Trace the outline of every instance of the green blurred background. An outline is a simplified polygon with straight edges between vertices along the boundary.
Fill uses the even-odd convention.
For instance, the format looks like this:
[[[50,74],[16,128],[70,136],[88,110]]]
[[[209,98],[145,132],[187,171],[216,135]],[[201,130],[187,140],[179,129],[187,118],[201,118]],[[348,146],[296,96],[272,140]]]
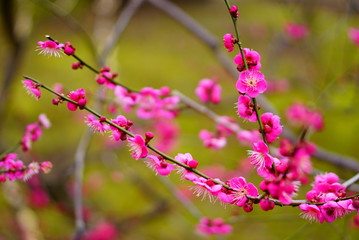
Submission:
[[[1,186],[3,193],[0,199],[0,236],[4,239],[31,239],[23,236],[19,219],[34,223],[37,239],[70,239],[75,226],[72,197],[74,154],[86,127],[83,123],[84,112],[69,112],[64,105],[55,106],[51,104],[52,96],[44,91],[38,102],[27,95],[21,83],[22,75],[31,76],[51,86],[56,83],[62,83],[66,89],[71,90],[84,87],[93,97],[98,88],[93,73],[86,69],[74,71],[70,68],[73,60],[69,57],[51,58],[40,55],[35,51],[38,41],[44,41],[47,34],[62,42],[70,41],[76,48],[80,57],[98,68],[100,63],[96,53],[100,53],[118,16],[129,1],[103,0],[84,1],[68,0],[49,1],[41,0],[18,0],[14,1],[3,1],[0,46],[0,55],[2,86],[1,99],[0,148],[3,152],[17,143],[22,136],[26,124],[35,121],[40,113],[46,113],[53,126],[34,144],[31,153],[21,154],[23,160],[51,161],[55,167],[50,174],[40,176],[41,184],[52,200],[45,206],[39,207],[33,206],[27,201],[30,190],[28,184],[19,182],[15,185]],[[230,1],[239,6],[240,16],[238,25],[243,45],[259,52],[262,58],[262,71],[268,80],[277,83],[284,81],[289,85],[285,89],[268,92],[266,96],[280,113],[284,127],[291,127],[284,116],[285,109],[298,100],[321,111],[325,120],[325,130],[310,136],[310,140],[330,151],[357,158],[359,122],[358,118],[359,48],[350,41],[347,32],[350,27],[359,27],[359,5],[358,1],[334,0],[299,1],[261,0]],[[86,215],[86,226],[90,229],[104,221],[116,225],[121,239],[202,239],[194,231],[199,219],[192,214],[170,193],[168,187],[141,162],[132,160],[126,148],[121,146],[115,150],[106,148],[106,144],[110,141],[108,136],[94,135],[89,148],[85,166],[84,189],[84,204]],[[134,15],[106,62],[119,76],[117,80],[134,89],[150,86],[155,87],[168,86],[196,99],[194,91],[200,79],[217,77],[223,89],[222,102],[217,106],[208,106],[217,113],[235,118],[243,128],[254,129],[257,125],[245,123],[236,117],[234,106],[238,95],[234,87],[235,79],[223,67],[211,50],[180,24],[149,3],[144,3]],[[276,207],[273,211],[264,212],[256,205],[252,213],[245,213],[240,208],[202,201],[188,194],[195,207],[204,215],[212,218],[221,217],[233,225],[232,235],[218,239],[358,239],[359,231],[352,224],[353,214],[329,224],[310,224],[298,217],[299,209],[287,207]],[[177,153],[190,152],[201,166],[223,166],[226,170],[245,174],[248,180],[257,184],[261,181],[253,171],[245,171],[242,166],[248,147],[240,146],[235,138],[228,139],[228,145],[223,149],[215,151],[204,148],[197,134],[203,128],[213,131],[216,125],[205,117],[189,110],[184,112],[175,120],[181,130],[176,146],[169,154],[174,157]],[[227,54],[221,43],[224,33],[233,33],[233,27],[223,1],[213,0],[178,0],[173,2],[211,33],[218,41],[220,49],[231,60],[236,52]],[[309,36],[300,41],[290,40],[283,30],[287,22],[305,23],[309,28]],[[334,171],[343,179],[348,179],[356,173],[352,170],[338,167],[313,159],[313,166],[320,171]],[[171,189],[187,192],[191,185],[173,174],[169,177]],[[150,130],[152,123],[136,119],[134,112],[126,115],[145,131]],[[13,205],[13,197],[23,199],[21,206],[28,211],[23,218],[19,217],[19,208]],[[304,199],[304,192],[311,187],[306,185],[297,199]],[[15,187],[19,188],[14,197],[9,191]],[[298,134],[300,129],[291,128]],[[94,105],[94,96],[89,105]]]

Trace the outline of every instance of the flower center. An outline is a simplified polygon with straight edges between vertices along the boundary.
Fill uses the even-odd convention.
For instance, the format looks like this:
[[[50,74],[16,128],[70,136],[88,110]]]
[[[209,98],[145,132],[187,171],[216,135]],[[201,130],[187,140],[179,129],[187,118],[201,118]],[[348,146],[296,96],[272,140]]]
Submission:
[[[248,87],[256,87],[257,83],[257,80],[254,78],[251,77],[247,79],[246,83]]]

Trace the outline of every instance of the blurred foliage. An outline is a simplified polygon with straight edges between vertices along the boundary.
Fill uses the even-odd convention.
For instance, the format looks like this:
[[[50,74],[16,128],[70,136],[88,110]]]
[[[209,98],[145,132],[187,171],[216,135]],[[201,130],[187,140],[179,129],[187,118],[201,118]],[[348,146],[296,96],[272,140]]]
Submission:
[[[24,37],[24,50],[18,63],[16,72],[7,91],[8,95],[0,124],[0,149],[4,150],[13,146],[22,136],[26,124],[35,121],[40,113],[46,113],[52,123],[51,129],[45,131],[30,153],[20,155],[23,160],[51,161],[55,167],[50,174],[40,176],[41,182],[52,199],[46,208],[30,206],[37,219],[44,240],[70,239],[74,229],[72,198],[74,155],[79,141],[85,129],[83,112],[69,112],[65,106],[55,106],[51,104],[52,95],[44,92],[39,102],[26,95],[20,81],[23,75],[29,75],[51,86],[59,81],[68,90],[84,87],[92,97],[90,105],[94,103],[97,87],[94,74],[86,69],[74,71],[70,68],[72,61],[69,57],[51,58],[40,56],[35,51],[37,41],[44,41],[44,35],[48,34],[62,42],[69,41],[77,48],[77,54],[92,65],[99,66],[96,54],[100,52],[115,21],[126,1],[105,0],[73,1],[18,0],[13,2],[16,32]],[[358,8],[356,2],[343,0],[307,1],[250,0],[230,2],[239,5],[240,12],[239,27],[243,45],[259,52],[262,57],[262,70],[268,79],[275,82],[285,79],[289,84],[289,89],[265,94],[281,114],[284,127],[290,127],[284,116],[285,109],[295,101],[300,101],[320,110],[324,116],[326,127],[322,132],[313,134],[310,140],[331,151],[358,158],[357,148],[359,125],[358,116],[359,50],[347,37],[348,27],[359,27]],[[105,220],[114,223],[118,228],[122,239],[199,239],[194,227],[199,220],[189,213],[156,176],[140,161],[132,160],[126,148],[121,146],[115,150],[106,148],[108,136],[94,135],[86,159],[84,185],[84,203],[88,229]],[[200,79],[218,77],[223,88],[223,101],[217,106],[208,106],[221,115],[226,115],[236,118],[234,103],[238,97],[234,84],[235,80],[223,68],[210,50],[198,39],[161,11],[146,3],[134,16],[106,63],[113,70],[119,73],[118,80],[132,88],[169,86],[195,99],[194,91]],[[351,224],[353,214],[329,224],[310,224],[298,217],[299,209],[277,207],[271,212],[262,212],[257,205],[253,212],[248,214],[237,208],[190,197],[191,201],[206,217],[222,217],[233,225],[235,231],[227,239],[313,239],[317,238],[336,239],[358,239],[359,233]],[[199,129],[213,130],[216,126],[203,116],[189,110],[183,112],[176,121],[181,130],[177,145],[169,154],[190,152],[200,162],[200,166],[224,166],[229,171],[237,170],[246,157],[246,147],[240,146],[235,139],[229,139],[228,147],[217,151],[205,149],[198,137]],[[234,31],[223,1],[212,0],[182,1],[176,0],[176,4],[201,24],[221,42],[223,34]],[[4,239],[22,239],[16,219],[16,210],[5,196],[0,198],[1,219],[0,236]],[[284,26],[288,21],[308,24],[310,35],[302,41],[292,41],[283,33]],[[0,64],[4,73],[11,54],[12,43],[5,33],[9,23],[1,24],[0,51]],[[318,170],[335,172],[343,179],[349,179],[355,172],[312,159],[314,165]],[[70,18],[48,9],[52,2],[65,11],[82,27],[83,31],[68,24]],[[151,124],[137,118],[132,112],[127,118],[134,120],[135,124],[142,127],[139,132],[147,131]],[[174,175],[169,177],[171,182],[188,192],[189,185]],[[20,194],[25,200],[28,196],[29,190],[26,183],[19,182]],[[246,174],[252,182],[259,183],[260,179],[252,172]],[[256,124],[238,122],[244,127],[256,128]],[[237,53],[230,53],[227,57],[231,58]],[[88,40],[93,39],[92,47]]]

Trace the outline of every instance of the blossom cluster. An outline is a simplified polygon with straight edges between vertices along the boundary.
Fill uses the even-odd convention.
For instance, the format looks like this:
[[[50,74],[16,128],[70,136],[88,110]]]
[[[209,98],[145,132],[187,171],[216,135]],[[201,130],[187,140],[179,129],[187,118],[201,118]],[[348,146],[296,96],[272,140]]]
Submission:
[[[319,222],[321,223],[325,221],[328,222],[333,222],[337,218],[342,217],[347,214],[353,211],[359,211],[359,201],[358,197],[351,199],[342,200],[346,195],[346,188],[339,183],[339,179],[337,175],[333,173],[326,173],[328,174],[317,175],[314,182],[313,187],[311,191],[307,192],[306,197],[309,203],[322,203],[317,205],[311,204],[302,204],[298,207],[302,210],[301,216],[306,219],[310,221]]]
[[[51,162],[46,161],[41,163],[35,162],[30,163],[26,166],[23,161],[18,158],[18,154],[14,153],[9,153],[0,159],[0,182],[4,182],[8,180],[12,181],[16,179],[21,179],[26,181],[28,179],[34,175],[39,173],[40,170],[45,173],[47,173],[51,170],[52,166]]]

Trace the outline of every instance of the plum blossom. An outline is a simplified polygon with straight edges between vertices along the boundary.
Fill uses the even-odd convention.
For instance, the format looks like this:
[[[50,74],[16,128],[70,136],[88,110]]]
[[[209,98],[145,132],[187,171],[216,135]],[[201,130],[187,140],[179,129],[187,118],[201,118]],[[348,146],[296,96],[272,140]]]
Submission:
[[[51,56],[60,57],[62,52],[62,48],[64,48],[64,44],[60,44],[56,41],[52,41],[48,40],[49,41],[39,41],[38,44],[39,45],[36,50],[36,51],[40,51],[39,54],[41,54]]]
[[[82,89],[78,89],[75,91],[71,91],[68,96],[70,99],[78,103],[76,104],[71,102],[67,102],[67,106],[70,111],[74,111],[78,109],[76,108],[80,108],[81,109],[86,105],[87,101],[85,97],[85,90],[81,88]]]
[[[233,37],[233,35],[228,33],[223,36],[223,40],[224,46],[227,50],[229,52],[233,51],[234,47],[234,43],[238,42],[237,41],[237,39]]]
[[[263,74],[260,72],[256,70],[245,70],[240,73],[240,74],[236,83],[236,87],[239,92],[243,94],[245,93],[249,96],[253,98],[257,97],[258,95],[259,94],[265,92],[266,88],[267,88],[267,84]]]
[[[137,103],[138,99],[138,94],[136,93],[129,92],[126,88],[117,85],[114,90],[115,98],[116,103],[120,105],[125,112],[129,112],[136,103]]]
[[[153,155],[148,155],[146,158],[150,160],[146,162],[148,166],[155,170],[159,175],[166,176],[168,175],[175,169],[173,165],[167,162],[162,158],[157,157]]]
[[[176,155],[174,159],[179,162],[183,164],[189,166],[187,167],[193,168],[195,169],[198,165],[198,161],[194,159],[190,153],[186,153],[184,154],[180,153]],[[182,167],[178,167],[178,173],[181,174],[181,177],[187,180],[192,181],[193,181],[199,178],[192,172]]]
[[[41,85],[29,79],[26,79],[22,81],[23,85],[25,88],[28,94],[32,96],[36,99],[39,99],[41,97],[41,93],[40,89]]]
[[[260,142],[253,143],[253,149],[255,150],[248,150],[249,157],[251,164],[253,164],[257,169],[257,173],[262,177],[267,177],[270,175],[274,161],[273,157],[269,155],[269,151],[267,145],[262,141],[258,141]]]
[[[237,18],[239,17],[238,7],[234,5],[232,5],[229,10],[229,11],[232,16],[232,17]]]
[[[222,188],[222,185],[218,184],[213,181],[214,180],[218,182],[222,182],[217,178],[212,180],[213,179],[208,179],[201,177],[198,178],[193,180],[193,183],[197,185],[194,188],[193,186],[194,192],[197,197],[202,196],[202,199],[208,197],[212,203],[213,197],[213,196],[217,196],[218,192],[220,192]]]
[[[218,104],[220,102],[221,98],[221,86],[216,83],[218,81],[211,79],[203,79],[199,82],[198,86],[195,91],[196,94],[203,103],[206,103],[210,102],[214,104]]]
[[[310,127],[315,130],[318,131],[322,130],[324,126],[323,118],[320,112],[318,111],[312,110],[305,106],[305,105],[298,103],[296,103],[289,107],[286,112],[286,115],[290,122],[296,125],[300,125],[304,127]]]
[[[111,122],[127,130],[129,130],[132,125],[133,124],[131,120],[127,120],[123,115],[119,115],[115,118],[117,119],[111,119]],[[111,132],[112,130],[112,134],[111,136],[115,141],[126,140],[127,138],[127,134],[116,127],[111,125],[109,125]]]
[[[64,53],[69,56],[70,56],[75,54],[76,47],[75,49],[70,42],[66,42],[64,45]]]
[[[240,95],[238,99],[237,108],[237,112],[239,116],[246,119],[251,122],[256,122],[257,120],[256,114],[254,110],[254,106],[251,100],[251,98],[245,95]]]
[[[101,85],[105,85],[107,88],[114,89],[116,85],[113,83],[113,79],[119,74],[115,73],[110,73],[111,68],[106,66],[102,68],[101,67],[100,72],[96,80],[97,83]]]
[[[103,134],[105,131],[110,129],[110,127],[105,123],[106,119],[107,118],[103,117],[98,118],[91,114],[89,114],[86,119],[85,121],[90,128],[91,129],[95,132],[99,132],[99,133]]]
[[[199,134],[199,138],[203,141],[204,146],[208,148],[214,149],[214,150],[223,148],[226,144],[227,142],[226,137],[222,136],[219,134],[215,134],[210,132],[206,130],[201,130]]]
[[[285,29],[284,29],[289,38],[293,39],[294,40],[301,40],[305,38],[306,38],[309,32],[308,27],[304,24],[295,23],[291,22],[289,22],[285,25]]]
[[[196,228],[198,233],[201,235],[205,236],[220,235],[226,235],[230,234],[232,230],[232,226],[228,224],[225,224],[222,218],[220,218],[210,219],[206,217],[202,217],[200,221]]]
[[[324,217],[319,207],[315,205],[304,204],[300,204],[302,205],[299,205],[299,209],[303,210],[302,211],[300,214],[301,217],[310,221],[311,222],[318,222],[322,223],[324,221]]]
[[[230,192],[231,203],[241,207],[244,207],[248,199],[247,200],[247,195],[252,196],[258,196],[258,191],[256,187],[251,183],[247,183],[244,177],[236,177],[229,180],[229,187],[234,190]]]
[[[132,157],[137,160],[137,159],[144,158],[148,155],[148,150],[146,144],[145,146],[145,141],[140,135],[136,135],[133,137],[129,137],[128,140],[128,144],[132,153]]]
[[[275,141],[281,133],[282,131],[282,127],[280,124],[280,120],[279,116],[273,114],[268,112],[261,115],[260,119],[261,119],[263,127],[263,130],[265,134],[267,141],[270,143]]]
[[[243,50],[244,56],[246,60],[248,68],[248,70],[258,70],[258,72],[261,68],[260,58],[261,60],[261,58],[259,53],[253,50],[247,49],[249,48],[244,48]],[[237,69],[240,73],[241,72],[247,69],[245,69],[245,65],[243,61],[241,53],[240,53],[234,57],[234,63],[237,64]]]

